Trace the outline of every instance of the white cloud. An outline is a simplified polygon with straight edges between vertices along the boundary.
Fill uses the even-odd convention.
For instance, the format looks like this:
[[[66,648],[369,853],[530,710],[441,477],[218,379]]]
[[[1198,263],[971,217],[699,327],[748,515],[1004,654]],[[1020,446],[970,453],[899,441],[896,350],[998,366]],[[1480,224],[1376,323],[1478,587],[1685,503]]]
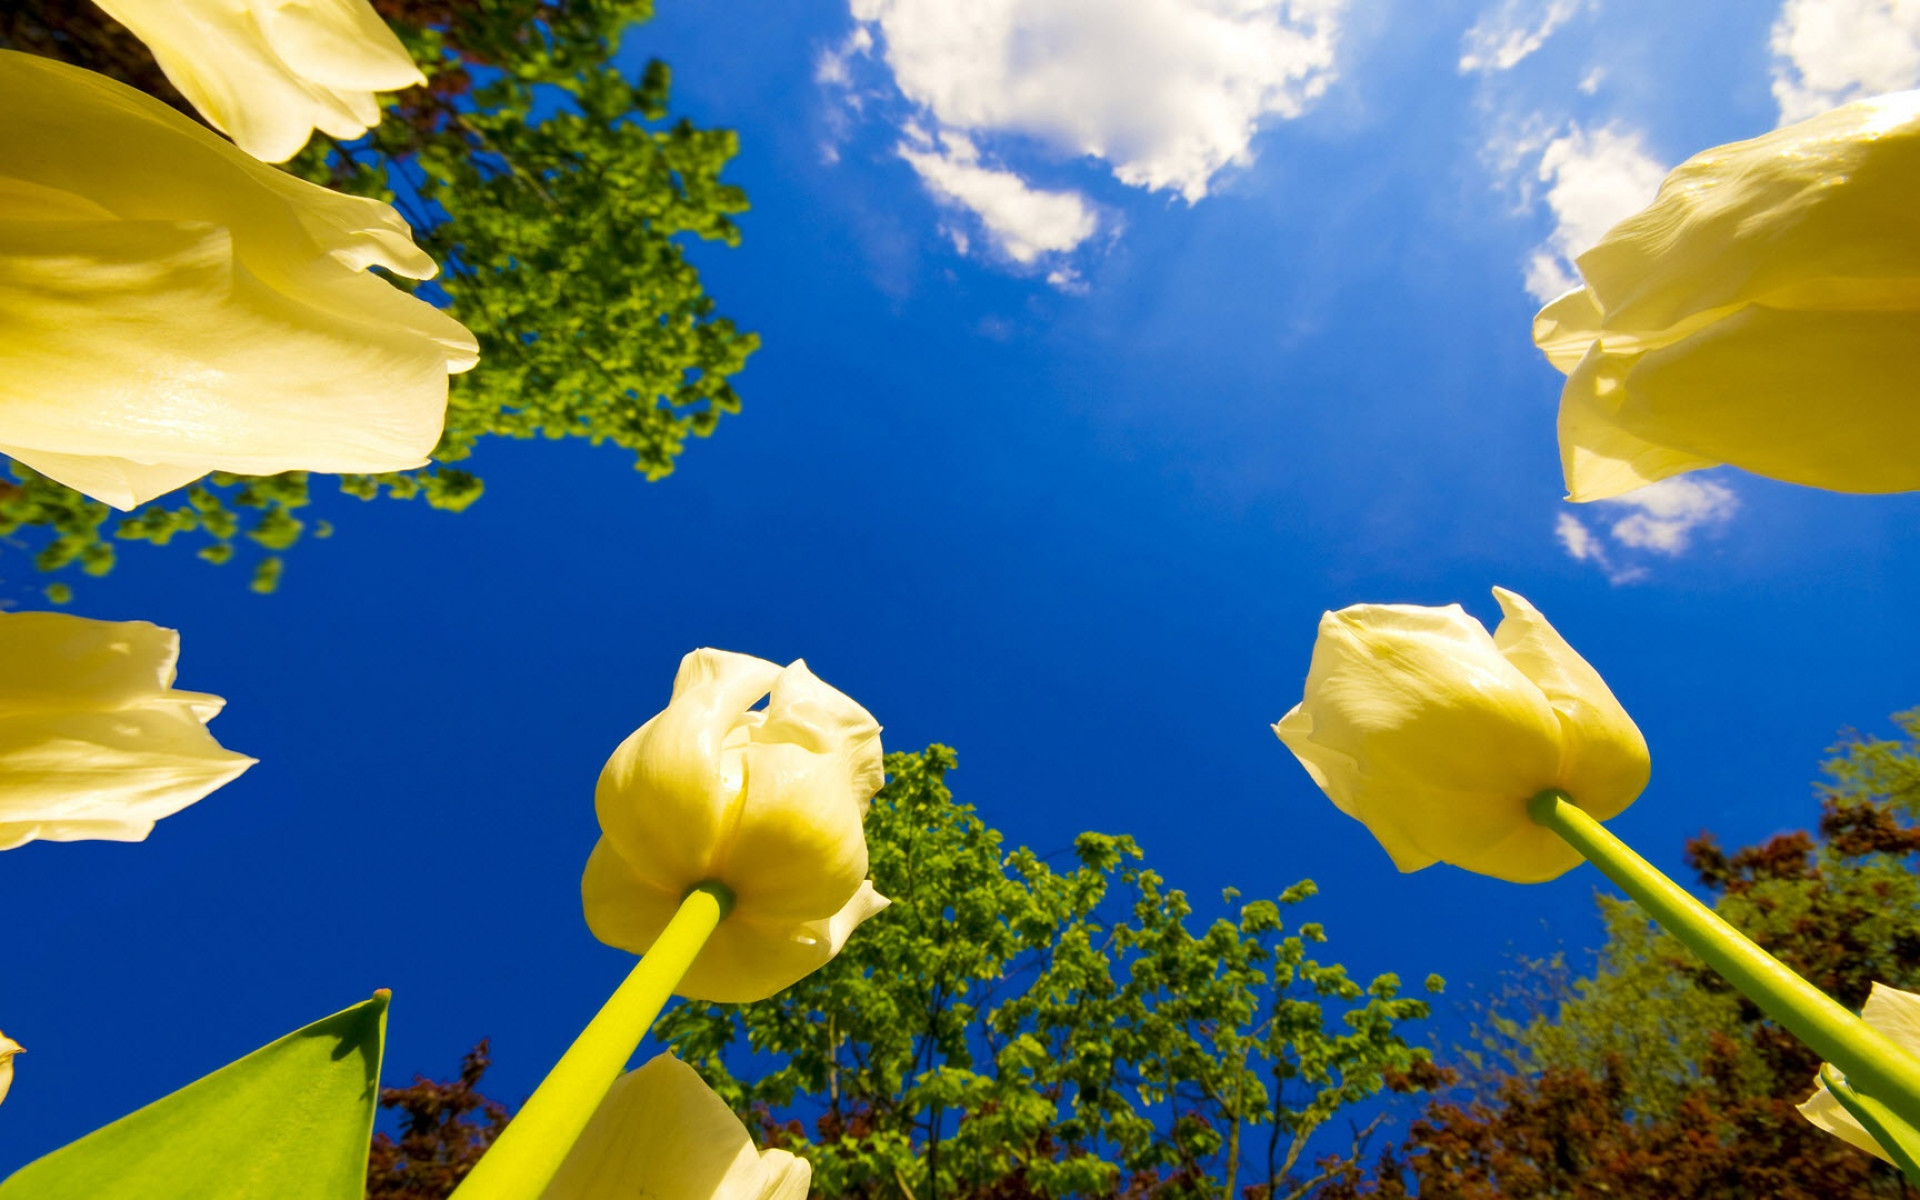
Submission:
[[[1528,261],[1526,285],[1530,293],[1544,302],[1578,283],[1573,260],[1600,240],[1614,224],[1649,204],[1668,169],[1647,151],[1640,134],[1615,124],[1588,131],[1576,125],[1543,141],[1535,177],[1544,187],[1543,201],[1554,219],[1553,231]],[[1503,152],[1511,159],[1520,159],[1531,146],[1513,143]]]
[[[1505,0],[1497,6],[1485,12],[1463,38],[1458,68],[1462,74],[1483,73],[1509,70],[1541,48],[1552,34],[1568,21],[1590,6],[1589,0]]]
[[[1797,121],[1858,98],[1920,86],[1920,0],[1786,0],[1772,31],[1773,93],[1779,105],[1782,124]]]
[[[1578,561],[1591,563],[1605,572],[1612,583],[1623,584],[1647,578],[1644,554],[1676,559],[1690,548],[1695,533],[1724,526],[1740,508],[1736,495],[1724,485],[1690,475],[1667,479],[1588,507],[1588,511],[1625,512],[1608,526],[1605,538],[1566,509],[1556,515],[1555,536],[1569,556]]]
[[[977,148],[965,136],[949,133],[940,136],[938,148],[926,134],[910,127],[909,138],[896,148],[900,156],[913,166],[931,193],[944,203],[965,208],[978,218],[996,249],[1017,264],[1030,267],[1046,255],[1070,252],[1097,232],[1100,222],[1090,202],[1074,191],[1039,191],[1013,172],[982,165]],[[971,244],[964,230],[951,232],[957,250],[964,254]],[[1070,283],[1071,273],[1057,268],[1049,274]]]
[[[1663,480],[1601,503],[1634,511],[1612,525],[1611,536],[1621,545],[1650,551],[1675,558],[1687,549],[1694,531],[1725,524],[1739,508],[1735,494],[1724,485],[1686,475]]]
[[[943,130],[1029,135],[1057,151],[1103,159],[1123,183],[1201,199],[1222,168],[1251,160],[1251,141],[1264,117],[1297,117],[1332,81],[1339,19],[1345,0],[853,0],[852,14],[876,33],[899,90]]]

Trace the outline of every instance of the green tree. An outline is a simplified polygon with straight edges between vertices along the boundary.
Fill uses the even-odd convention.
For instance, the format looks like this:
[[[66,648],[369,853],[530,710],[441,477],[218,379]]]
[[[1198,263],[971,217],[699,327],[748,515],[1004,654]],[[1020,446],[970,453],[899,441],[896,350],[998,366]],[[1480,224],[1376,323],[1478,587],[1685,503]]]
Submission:
[[[388,117],[362,142],[345,146],[320,136],[289,168],[317,182],[396,203],[444,270],[423,292],[476,331],[482,364],[453,380],[446,429],[428,469],[340,479],[342,490],[362,498],[415,498],[457,512],[481,496],[482,481],[461,466],[485,437],[580,438],[625,449],[649,480],[668,475],[690,437],[706,436],[740,403],[731,383],[759,341],[718,313],[686,251],[689,238],[737,245],[745,194],[719,177],[737,150],[736,135],[668,119],[669,69],[656,59],[632,82],[609,63],[622,30],[651,16],[652,0],[377,0],[430,81],[388,99]],[[110,509],[14,463],[12,483],[0,482],[0,537],[27,530],[38,547],[37,566],[103,574],[115,565],[115,540],[162,544],[192,534],[202,558],[224,563],[242,538],[266,552],[256,565],[254,587],[269,592],[280,578],[279,556],[308,530],[296,512],[309,503],[309,478],[298,472],[266,479],[218,474],[116,521]],[[66,58],[181,103],[142,46],[85,0],[28,0],[0,21],[0,46]]]
[[[875,800],[866,824],[873,880],[894,906],[867,923],[827,967],[763,1003],[733,1006],[685,1003],[655,1028],[739,1110],[756,1112],[771,1137],[812,1161],[817,1193],[837,1197],[905,1197],[911,1200],[1029,1196],[1298,1197],[1358,1158],[1361,1141],[1304,1179],[1297,1170],[1310,1135],[1352,1104],[1406,1078],[1427,1056],[1402,1040],[1400,1024],[1427,1016],[1427,1001],[1401,996],[1398,979],[1384,974],[1364,986],[1311,954],[1326,934],[1311,922],[1287,930],[1287,912],[1315,891],[1302,882],[1272,901],[1222,897],[1229,913],[1196,930],[1191,902],[1146,866],[1132,839],[1088,832],[1075,840],[1071,865],[1054,866],[1028,849],[1012,850],[945,786],[954,752],[937,746],[888,758],[889,783]]]

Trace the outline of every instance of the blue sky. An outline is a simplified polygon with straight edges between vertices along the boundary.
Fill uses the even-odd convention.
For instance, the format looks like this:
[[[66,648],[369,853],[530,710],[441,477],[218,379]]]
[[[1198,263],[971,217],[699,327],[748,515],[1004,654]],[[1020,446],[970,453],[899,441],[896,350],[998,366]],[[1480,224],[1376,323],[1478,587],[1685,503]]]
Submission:
[[[1613,828],[1676,873],[1682,839],[1708,827],[1735,843],[1811,822],[1809,780],[1838,732],[1920,703],[1920,497],[1839,497],[1718,471],[1627,505],[1564,506],[1552,430],[1559,377],[1530,347],[1529,318],[1565,261],[1687,155],[1853,93],[1920,84],[1920,29],[1877,0],[1439,4],[1326,0],[1242,4],[1225,35],[1205,2],[855,0],[855,5],[664,0],[622,54],[675,66],[677,112],[741,130],[744,246],[698,253],[720,308],[766,340],[739,384],[746,408],[651,486],[614,451],[551,442],[486,444],[475,461],[489,494],[465,515],[323,497],[338,536],[298,547],[276,596],[181,553],[132,546],[110,579],[82,582],[73,611],[180,628],[183,686],[228,697],[215,733],[261,765],[135,845],[34,844],[5,855],[0,908],[9,914],[0,1026],[30,1048],[0,1120],[2,1172],[378,986],[395,990],[387,1077],[450,1073],[469,1044],[494,1038],[496,1094],[523,1098],[631,962],[585,931],[576,884],[594,835],[591,784],[616,742],[662,705],[679,655],[703,643],[808,663],[879,716],[890,749],[957,746],[956,791],[1017,842],[1059,850],[1084,828],[1135,834],[1171,883],[1205,899],[1229,884],[1258,896],[1312,876],[1334,955],[1355,970],[1490,986],[1510,954],[1593,944],[1592,868],[1526,890],[1441,867],[1402,877],[1361,827],[1332,809],[1267,729],[1299,696],[1319,612],[1359,601],[1456,602],[1491,621],[1495,583],[1527,594],[1601,671],[1649,737],[1655,781]],[[0,546],[0,590],[31,607],[39,587],[17,548]],[[976,45],[930,21],[948,7],[974,14]]]

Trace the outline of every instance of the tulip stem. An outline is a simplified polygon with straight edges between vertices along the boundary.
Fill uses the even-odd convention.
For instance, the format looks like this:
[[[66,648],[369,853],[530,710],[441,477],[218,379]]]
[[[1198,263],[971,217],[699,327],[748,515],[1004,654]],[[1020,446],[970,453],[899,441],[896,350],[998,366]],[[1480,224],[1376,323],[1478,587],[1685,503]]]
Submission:
[[[1920,1130],[1920,1061],[1752,942],[1708,907],[1647,862],[1558,789],[1548,789],[1529,800],[1528,811],[1533,821],[1557,833],[1603,872],[1659,923],[1766,1014],[1843,1073],[1854,1089],[1884,1105],[1909,1126]]]
[[[690,892],[661,934],[454,1192],[452,1200],[538,1200],[670,996],[733,904],[731,892],[717,883],[707,883]]]

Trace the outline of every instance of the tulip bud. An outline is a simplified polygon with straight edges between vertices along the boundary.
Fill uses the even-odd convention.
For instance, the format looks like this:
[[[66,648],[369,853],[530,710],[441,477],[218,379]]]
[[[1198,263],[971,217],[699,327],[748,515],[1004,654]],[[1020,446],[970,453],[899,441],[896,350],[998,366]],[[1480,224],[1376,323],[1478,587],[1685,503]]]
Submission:
[[[1571,500],[1601,500],[1681,472],[1726,463],[1775,479],[1846,492],[1876,493],[1920,489],[1920,407],[1913,399],[1914,346],[1920,345],[1920,174],[1920,91],[1856,102],[1809,120],[1695,156],[1670,174],[1650,207],[1617,225],[1577,262],[1585,284],[1541,309],[1533,337],[1555,367],[1568,374],[1558,419],[1562,461]]]
[[[1860,1015],[1868,1025],[1911,1054],[1920,1055],[1920,996],[1875,981]],[[1832,1094],[1817,1074],[1814,1094],[1796,1108],[1809,1122],[1855,1147],[1890,1162],[1894,1160]]]
[[[179,648],[178,633],[143,622],[107,622],[48,612],[0,613],[0,851],[36,840],[143,841],[159,818],[171,815],[244,772],[256,760],[222,749],[204,726],[225,704],[218,696],[172,689]]]
[[[883,780],[880,728],[865,709],[815,677],[801,661],[786,667],[746,655],[702,648],[683,658],[668,706],[622,743],[604,769],[595,794],[603,836],[589,859],[582,886],[587,921],[600,940],[642,954],[650,947],[689,891],[703,883],[720,883],[734,895],[733,907],[685,977],[678,994],[728,1003],[762,999],[814,970],[836,955],[853,928],[888,904],[865,879],[868,861],[861,820]],[[769,696],[765,710],[751,707]]]
[[[394,209],[374,200],[337,194],[263,165],[163,103],[102,76],[35,56],[0,50],[0,357],[0,452],[106,504],[129,509],[215,470],[264,476],[292,470],[371,474],[423,466],[443,430],[449,373],[470,368],[478,350],[471,334],[454,319],[365,270],[371,265],[423,280],[436,272]]]
[[[1643,789],[1651,772],[1645,740],[1601,679],[1525,599],[1496,587],[1505,617],[1493,636],[1457,605],[1435,608],[1401,605],[1358,605],[1322,616],[1303,699],[1273,729],[1335,805],[1367,826],[1403,872],[1442,862],[1518,883],[1555,878],[1583,860],[1564,840],[1530,820],[1526,803],[1540,792],[1557,787],[1600,820],[1624,810]]]
[[[0,1033],[0,1102],[4,1101],[10,1089],[14,1075],[13,1057],[22,1052],[23,1048],[13,1040]]]
[[[805,1200],[811,1178],[810,1164],[781,1149],[756,1150],[742,1122],[692,1069],[669,1052],[616,1080],[540,1200],[739,1200]]]
[[[96,0],[99,6],[145,42],[168,78],[212,126],[228,134],[244,151],[266,162],[283,162],[303,149],[315,128],[343,141],[358,138],[381,119],[375,94],[427,82],[406,50],[366,0]]]

